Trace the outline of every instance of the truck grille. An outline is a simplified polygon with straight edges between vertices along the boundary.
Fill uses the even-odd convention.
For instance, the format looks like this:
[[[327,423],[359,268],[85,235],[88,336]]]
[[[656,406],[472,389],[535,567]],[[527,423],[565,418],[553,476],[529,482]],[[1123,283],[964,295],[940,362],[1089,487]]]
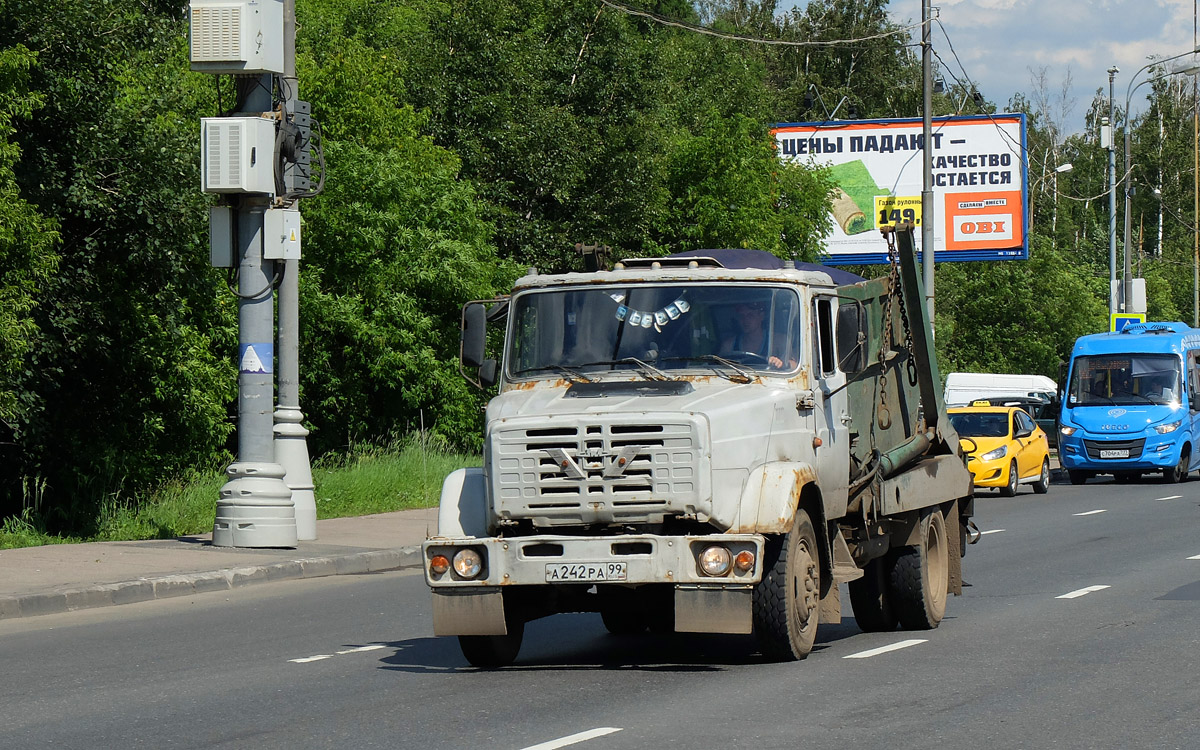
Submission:
[[[491,433],[490,460],[496,512],[503,519],[532,519],[535,526],[558,526],[600,523],[659,522],[667,515],[710,513],[709,467],[707,433],[699,419],[680,423],[676,414],[672,423],[656,423],[645,420],[624,422],[591,420],[573,425],[547,423],[543,420],[524,424],[509,423]]]
[[[1139,458],[1143,451],[1145,438],[1130,440],[1116,440],[1106,441],[1084,440],[1084,446],[1090,459],[1100,459],[1100,450],[1128,450],[1129,458]]]

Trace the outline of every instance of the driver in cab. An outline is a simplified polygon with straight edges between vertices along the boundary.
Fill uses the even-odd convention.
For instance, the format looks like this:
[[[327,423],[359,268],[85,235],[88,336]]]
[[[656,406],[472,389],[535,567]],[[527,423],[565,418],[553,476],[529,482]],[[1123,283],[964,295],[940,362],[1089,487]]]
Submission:
[[[765,323],[767,310],[762,302],[745,302],[734,305],[733,310],[734,330],[722,340],[720,348],[722,353],[735,359],[739,359],[739,355],[749,355],[757,361],[764,362],[771,369],[784,369],[785,361],[775,353],[769,351],[771,337]],[[789,359],[787,367],[795,367],[797,361]]]

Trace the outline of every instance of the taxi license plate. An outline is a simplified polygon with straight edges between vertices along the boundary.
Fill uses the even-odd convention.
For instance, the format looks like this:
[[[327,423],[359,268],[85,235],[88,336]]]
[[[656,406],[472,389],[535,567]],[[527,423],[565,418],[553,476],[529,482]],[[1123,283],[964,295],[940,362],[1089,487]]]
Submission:
[[[589,582],[622,581],[626,580],[627,574],[627,562],[588,562],[586,563],[560,564],[546,564],[546,582]]]
[[[1106,450],[1102,449],[1100,452],[1100,458],[1105,459],[1129,458],[1129,453],[1128,449],[1114,449]]]

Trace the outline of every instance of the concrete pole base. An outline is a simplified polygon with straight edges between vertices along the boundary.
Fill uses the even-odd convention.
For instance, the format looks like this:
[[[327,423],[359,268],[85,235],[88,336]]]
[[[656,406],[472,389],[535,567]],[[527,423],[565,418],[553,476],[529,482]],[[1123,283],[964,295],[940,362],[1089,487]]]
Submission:
[[[213,533],[213,545],[222,547],[281,548],[296,547],[298,539],[295,514],[290,490],[283,480],[284,469],[277,463],[239,462],[230,465],[225,471],[229,479],[220,490]]]
[[[309,432],[302,426],[303,414],[299,408],[280,406],[274,413],[274,456],[285,472],[284,481],[291,490],[294,508],[297,538],[302,541],[317,540],[317,516],[314,489],[309,456],[305,439]]]

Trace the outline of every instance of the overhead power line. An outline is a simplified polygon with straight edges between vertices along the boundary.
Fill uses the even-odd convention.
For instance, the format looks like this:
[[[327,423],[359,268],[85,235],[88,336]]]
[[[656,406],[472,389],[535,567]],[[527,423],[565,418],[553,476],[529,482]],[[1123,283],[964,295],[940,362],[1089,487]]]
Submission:
[[[674,19],[649,11],[627,6],[608,0],[600,0],[601,4],[628,15],[645,18],[662,25],[678,28],[697,33],[733,41],[781,46],[802,47],[819,47],[847,45],[889,37],[904,33],[920,27],[920,23],[868,36],[849,39],[823,40],[806,41],[771,39],[722,32]]]

